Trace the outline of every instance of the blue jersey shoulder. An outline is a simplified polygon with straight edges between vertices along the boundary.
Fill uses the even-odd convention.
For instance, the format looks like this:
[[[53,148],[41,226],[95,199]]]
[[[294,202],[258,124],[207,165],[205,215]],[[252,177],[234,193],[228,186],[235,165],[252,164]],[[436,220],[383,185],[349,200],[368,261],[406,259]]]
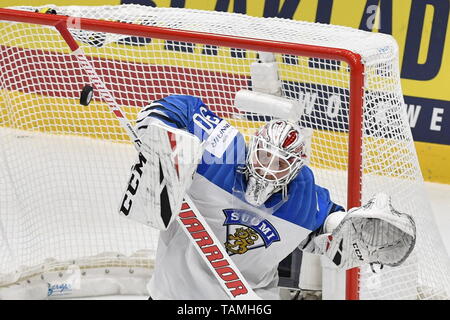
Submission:
[[[209,136],[215,128],[223,120],[216,115],[204,104],[200,98],[187,95],[172,95],[156,101],[153,103],[161,105],[153,108],[159,111],[168,117],[160,119],[167,124],[181,129],[185,129],[196,136],[202,141],[207,140]]]
[[[329,214],[336,211],[343,211],[344,208],[334,203],[331,199],[328,189],[315,184],[315,180],[313,172],[308,166],[304,166],[300,171],[298,175],[288,186],[288,201],[273,214],[278,217],[296,224],[310,230],[315,230],[321,227]]]
[[[157,100],[152,104],[157,106],[152,108],[159,113],[150,115],[158,118],[167,124],[177,128],[186,130],[198,137],[200,141],[205,142],[205,151],[197,169],[197,172],[226,191],[230,192],[235,178],[236,166],[243,164],[245,161],[245,142],[243,137],[236,128],[232,127],[228,122],[219,117],[206,106],[200,98],[186,95],[172,95],[163,99]]]

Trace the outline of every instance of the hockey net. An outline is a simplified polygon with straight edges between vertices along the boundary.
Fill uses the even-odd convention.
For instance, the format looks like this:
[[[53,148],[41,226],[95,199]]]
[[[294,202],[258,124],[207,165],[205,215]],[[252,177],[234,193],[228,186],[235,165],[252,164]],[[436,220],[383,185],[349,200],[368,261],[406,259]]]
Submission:
[[[342,27],[274,18],[266,19],[236,14],[180,9],[124,5],[95,7],[53,7],[59,15],[92,19],[65,18],[64,22],[127,115],[133,122],[140,108],[169,94],[187,94],[200,97],[212,110],[235,126],[247,137],[271,116],[239,111],[234,105],[235,94],[242,89],[257,90],[251,79],[251,64],[258,60],[263,52],[272,52],[276,62],[279,90],[269,93],[297,102],[299,123],[311,131],[309,164],[315,173],[318,184],[328,188],[334,201],[348,207],[356,206],[382,190],[391,195],[396,208],[415,216],[418,232],[416,249],[404,264],[396,268],[385,267],[376,273],[365,267],[348,273],[348,298],[373,299],[445,299],[449,298],[450,276],[449,259],[432,217],[432,211],[427,199],[404,104],[400,83],[397,45],[391,36]],[[145,283],[151,275],[158,237],[157,231],[119,216],[118,209],[135,151],[123,129],[103,101],[96,96],[87,107],[79,103],[80,91],[91,82],[53,25],[58,18],[51,14],[34,14],[44,8],[14,7],[24,13],[19,15],[0,9],[0,204],[0,298],[37,298],[106,294],[145,294]]]

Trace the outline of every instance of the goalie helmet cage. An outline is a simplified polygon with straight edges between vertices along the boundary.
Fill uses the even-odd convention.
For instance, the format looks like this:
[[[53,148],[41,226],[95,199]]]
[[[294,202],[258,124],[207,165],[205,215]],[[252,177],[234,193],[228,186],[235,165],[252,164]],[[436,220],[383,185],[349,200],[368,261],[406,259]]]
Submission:
[[[186,94],[198,96],[215,112],[240,130],[246,139],[270,116],[240,111],[232,105],[235,94],[242,89],[252,90],[250,65],[259,59],[259,52],[271,52],[275,56],[280,88],[278,95],[296,102],[299,124],[312,130],[309,163],[316,175],[316,183],[328,188],[334,201],[350,208],[361,204],[378,191],[391,194],[395,208],[415,216],[418,231],[416,248],[404,264],[395,268],[385,267],[374,274],[369,267],[349,271],[347,275],[347,299],[449,299],[449,260],[433,219],[431,207],[427,199],[402,96],[398,64],[398,47],[391,36],[344,27],[274,18],[257,18],[239,14],[170,8],[157,8],[135,5],[95,7],[82,6],[52,7],[58,15],[34,12],[45,8],[19,7],[0,9],[0,143],[0,297],[37,298],[124,293],[145,294],[145,281],[150,277],[157,243],[158,232],[118,216],[119,203],[135,151],[123,129],[104,103],[96,97],[88,106],[80,105],[80,92],[90,81],[59,32],[67,27],[129,118],[134,119],[140,108],[169,94]]]

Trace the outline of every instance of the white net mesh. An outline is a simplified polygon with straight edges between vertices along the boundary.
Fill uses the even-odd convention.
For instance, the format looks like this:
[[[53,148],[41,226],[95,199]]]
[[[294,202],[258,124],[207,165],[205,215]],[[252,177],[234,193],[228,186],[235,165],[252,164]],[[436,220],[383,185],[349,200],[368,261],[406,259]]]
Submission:
[[[0,164],[0,288],[24,281],[34,275],[66,268],[75,264],[84,270],[114,266],[151,268],[156,246],[157,232],[117,216],[118,207],[135,151],[125,133],[106,105],[96,96],[89,106],[79,105],[79,93],[89,80],[57,31],[51,27],[3,21],[0,38]],[[265,19],[236,14],[126,5],[97,7],[54,7],[59,14],[125,22],[230,36],[280,41],[347,49],[361,55],[365,69],[362,169],[362,203],[377,192],[384,191],[392,195],[395,207],[414,216],[417,222],[417,244],[412,256],[399,268],[385,268],[377,273],[365,269],[361,270],[360,298],[366,299],[440,299],[449,297],[449,260],[432,218],[431,209],[426,197],[401,92],[396,42],[390,36],[341,27],[273,18]],[[188,94],[200,97],[218,115],[227,119],[247,137],[269,117],[239,112],[233,105],[235,93],[242,89],[251,89],[250,65],[258,59],[258,53],[248,49],[238,49],[208,44],[198,44],[71,29],[73,34],[116,99],[132,121],[140,108],[169,94]],[[350,74],[346,62],[275,53],[282,96],[297,101],[303,115],[298,119],[304,127],[312,129],[310,165],[316,173],[317,183],[330,189],[334,201],[345,206],[347,201],[348,138]]]

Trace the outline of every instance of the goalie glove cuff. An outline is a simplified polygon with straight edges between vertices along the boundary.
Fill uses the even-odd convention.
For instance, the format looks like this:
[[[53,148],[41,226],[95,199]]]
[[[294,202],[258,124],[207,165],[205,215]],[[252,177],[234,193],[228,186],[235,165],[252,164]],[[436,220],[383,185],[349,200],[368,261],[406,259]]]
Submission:
[[[346,216],[348,212],[342,211],[338,211],[332,213],[328,215],[323,225],[323,233],[331,233],[342,221]]]

